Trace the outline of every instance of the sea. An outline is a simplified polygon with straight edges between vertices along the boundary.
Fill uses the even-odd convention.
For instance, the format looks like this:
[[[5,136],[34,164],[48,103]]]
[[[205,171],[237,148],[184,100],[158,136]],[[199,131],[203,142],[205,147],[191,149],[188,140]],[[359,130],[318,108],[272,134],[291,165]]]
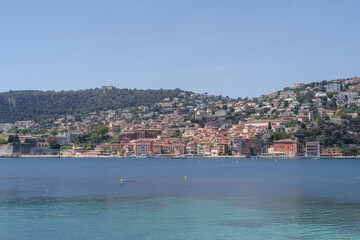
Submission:
[[[0,158],[0,239],[37,239],[82,239],[86,240],[111,239],[152,239],[156,240],[187,239],[215,239],[219,240],[238,239],[360,239],[360,160],[356,159],[238,159],[204,158],[174,159],[162,158]]]

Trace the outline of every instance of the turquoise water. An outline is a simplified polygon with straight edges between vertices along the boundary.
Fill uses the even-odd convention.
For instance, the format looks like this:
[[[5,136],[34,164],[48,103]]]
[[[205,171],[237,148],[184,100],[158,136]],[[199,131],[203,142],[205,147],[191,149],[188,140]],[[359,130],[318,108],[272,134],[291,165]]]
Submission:
[[[360,239],[360,160],[348,159],[336,159],[262,160],[240,159],[238,165],[235,159],[48,159],[0,159],[0,239],[173,239]],[[121,183],[120,179],[125,179],[125,184]]]

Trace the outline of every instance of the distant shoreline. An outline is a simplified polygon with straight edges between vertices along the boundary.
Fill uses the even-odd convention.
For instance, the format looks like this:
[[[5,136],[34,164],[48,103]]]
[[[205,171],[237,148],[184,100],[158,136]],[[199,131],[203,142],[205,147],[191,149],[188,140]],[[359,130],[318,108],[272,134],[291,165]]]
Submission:
[[[268,157],[254,156],[247,157],[243,156],[195,156],[193,157],[188,157],[183,159],[187,159],[198,158],[207,159],[211,159],[209,158],[218,159],[218,158],[225,159],[290,159],[315,159],[313,160],[320,159],[360,159],[360,156],[333,156],[311,157],[302,156],[294,157],[272,157],[266,156]],[[75,158],[73,159],[82,158],[115,158],[113,159],[132,158],[136,159],[139,158],[149,158],[147,159],[156,158],[167,158],[171,159],[171,156],[166,156],[144,157],[133,157],[111,156],[102,155],[96,156],[72,156],[50,155],[12,155],[10,156],[0,156],[0,158]]]

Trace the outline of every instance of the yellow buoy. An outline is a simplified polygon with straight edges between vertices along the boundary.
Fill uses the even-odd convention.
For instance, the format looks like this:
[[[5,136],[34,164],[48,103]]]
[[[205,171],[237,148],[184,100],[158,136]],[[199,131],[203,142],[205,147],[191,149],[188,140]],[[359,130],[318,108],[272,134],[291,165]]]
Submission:
[[[185,181],[187,178],[187,176],[185,176]]]
[[[235,162],[238,164],[238,161]]]
[[[121,179],[121,182],[123,182],[123,179]]]

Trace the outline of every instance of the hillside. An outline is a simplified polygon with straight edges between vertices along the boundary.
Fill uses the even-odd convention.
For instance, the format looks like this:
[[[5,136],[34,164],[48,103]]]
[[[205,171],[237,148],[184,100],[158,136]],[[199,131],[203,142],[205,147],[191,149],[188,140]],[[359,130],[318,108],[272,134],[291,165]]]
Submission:
[[[0,93],[0,121],[15,124],[0,124],[0,131],[4,133],[15,133],[26,134],[78,132],[86,133],[85,137],[77,139],[78,143],[91,143],[110,142],[117,143],[123,139],[150,138],[159,135],[160,128],[162,138],[178,138],[187,141],[194,140],[205,143],[210,143],[209,148],[216,148],[217,144],[228,143],[228,155],[237,143],[229,143],[232,137],[242,137],[253,142],[252,154],[246,151],[245,155],[272,152],[268,149],[276,140],[293,139],[303,150],[308,142],[316,141],[324,148],[333,147],[337,148],[336,154],[340,154],[340,147],[343,154],[360,154],[360,77],[308,83],[298,83],[291,87],[287,87],[280,91],[250,99],[246,98],[231,99],[226,97],[195,93],[178,89],[172,90],[140,90],[118,89],[111,86],[95,89],[76,91],[48,92],[36,91],[12,91],[5,93]],[[111,133],[108,137],[92,131],[94,126],[107,126]],[[14,122],[20,120],[36,120],[25,122]],[[5,134],[3,142],[7,143]]]
[[[61,115],[89,113],[89,112],[130,107],[136,107],[141,105],[150,106],[166,98],[178,97],[183,91],[179,89],[171,90],[148,90],[126,89],[119,89],[111,87],[102,89],[93,89],[74,91],[63,91],[59,92],[51,91],[12,91],[0,93],[0,123],[12,123],[21,120],[33,120],[37,121],[43,119],[60,116]]]

